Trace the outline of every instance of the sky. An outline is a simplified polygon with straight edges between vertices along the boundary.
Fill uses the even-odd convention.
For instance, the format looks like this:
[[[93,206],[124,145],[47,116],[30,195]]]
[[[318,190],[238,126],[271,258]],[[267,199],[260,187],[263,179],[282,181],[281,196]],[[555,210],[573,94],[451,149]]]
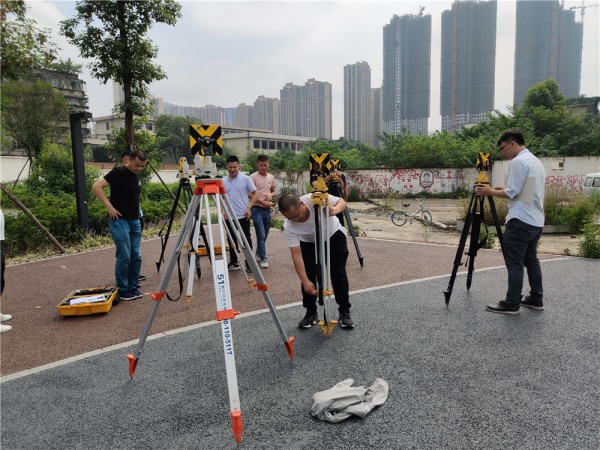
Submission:
[[[149,88],[152,95],[172,104],[198,107],[211,104],[223,107],[234,107],[241,103],[252,104],[260,96],[279,98],[279,91],[287,82],[302,85],[311,78],[332,84],[333,140],[344,135],[343,101],[343,69],[346,65],[366,61],[371,69],[372,87],[380,87],[383,79],[383,27],[396,15],[419,14],[421,4],[425,6],[423,14],[432,16],[431,81],[429,132],[440,129],[440,68],[441,12],[451,9],[452,0],[340,1],[211,1],[179,1],[182,6],[182,16],[175,26],[155,24],[148,36],[159,50],[156,62],[166,72],[168,79],[152,83]],[[516,0],[498,0],[494,109],[506,113],[513,97]],[[600,6],[594,7],[600,0],[587,0],[584,19],[584,35],[581,94],[590,97],[600,95]],[[75,15],[75,1],[27,0],[28,16],[37,21],[39,27],[51,29],[55,43],[61,48],[60,57],[85,65],[90,62],[79,57],[79,51],[58,34],[59,22]],[[80,77],[86,82],[90,110],[94,117],[112,114],[112,82],[102,86],[85,67]],[[565,7],[581,6],[581,1],[564,0]],[[580,9],[576,9],[577,21],[581,21]]]

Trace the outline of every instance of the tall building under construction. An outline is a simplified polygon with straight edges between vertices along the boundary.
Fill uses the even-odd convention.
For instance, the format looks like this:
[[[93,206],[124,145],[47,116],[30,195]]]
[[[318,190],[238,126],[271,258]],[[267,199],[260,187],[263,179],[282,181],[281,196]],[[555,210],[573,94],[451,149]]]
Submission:
[[[383,79],[382,92],[384,132],[396,134],[404,130],[414,134],[427,134],[430,111],[431,36],[431,15],[424,15],[422,10],[418,15],[412,15],[394,16],[387,25],[383,26]]]
[[[441,21],[441,68],[440,101],[441,129],[448,131],[461,130],[465,125],[478,123],[486,120],[487,113],[494,110],[496,37],[497,2],[494,0],[485,2],[465,1],[455,1],[450,10],[443,11]]]
[[[580,85],[583,43],[583,24],[575,21],[575,10],[566,9],[556,0],[549,1],[543,0],[535,1],[517,0],[516,17],[516,35],[514,81],[514,103],[520,104],[525,96],[527,90],[537,83],[549,78],[553,79],[559,84],[561,93],[568,98],[578,97],[580,93]]]

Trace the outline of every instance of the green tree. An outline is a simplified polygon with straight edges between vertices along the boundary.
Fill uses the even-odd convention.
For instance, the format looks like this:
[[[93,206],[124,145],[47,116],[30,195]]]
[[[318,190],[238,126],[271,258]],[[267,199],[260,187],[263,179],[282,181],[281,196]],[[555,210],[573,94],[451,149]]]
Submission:
[[[181,5],[173,0],[119,1],[112,0],[106,1],[82,0],[76,3],[77,16],[61,22],[60,32],[68,41],[79,49],[81,57],[95,59],[89,66],[92,76],[105,84],[112,79],[122,86],[124,93],[124,101],[119,107],[119,111],[124,113],[127,144],[134,146],[134,116],[144,116],[148,111],[145,102],[148,92],[148,86],[151,82],[166,78],[166,74],[161,67],[153,62],[159,51],[146,36],[153,23],[163,23],[173,26],[181,15]]]
[[[1,102],[2,108],[2,123],[4,134],[10,136],[26,150],[31,170],[33,166],[33,162],[39,155],[45,143],[57,142],[64,139],[66,133],[65,124],[68,120],[69,108],[65,98],[49,84],[44,82],[10,81],[3,84]]]
[[[156,139],[157,145],[163,155],[171,156],[177,162],[182,156],[187,158],[188,162],[192,162],[192,156],[190,150],[190,140],[189,125],[193,123],[199,123],[198,119],[180,116],[176,117],[164,115],[160,115],[156,120],[155,125]]]
[[[46,67],[56,58],[57,46],[49,40],[50,30],[46,29],[41,30],[36,27],[37,22],[26,17],[27,7],[24,0],[0,0],[0,46],[1,50],[0,79],[5,80],[18,79],[24,75],[30,74],[32,68]]]
[[[54,63],[50,64],[49,68],[53,70],[75,74],[80,74],[82,70],[83,66],[82,64],[77,64],[69,58],[66,60],[60,59]]]

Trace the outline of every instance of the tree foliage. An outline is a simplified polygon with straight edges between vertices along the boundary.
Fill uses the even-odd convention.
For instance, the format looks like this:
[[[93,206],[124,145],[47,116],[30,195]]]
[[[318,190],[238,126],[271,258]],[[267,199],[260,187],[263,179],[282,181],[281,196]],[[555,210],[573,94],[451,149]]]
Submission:
[[[157,145],[162,155],[168,156],[179,162],[179,157],[186,157],[189,163],[193,160],[190,151],[190,147],[189,128],[190,124],[197,123],[198,119],[188,117],[176,116],[160,115],[156,120],[155,124],[156,140]]]
[[[0,9],[1,26],[0,33],[0,46],[1,50],[0,79],[5,80],[19,79],[21,76],[30,74],[32,68],[46,67],[55,59],[57,52],[57,46],[49,40],[51,32],[47,29],[39,30],[34,20],[26,17],[27,7],[24,0],[0,0]]]
[[[124,93],[124,101],[119,107],[120,112],[124,113],[127,144],[134,145],[134,132],[133,119],[135,115],[142,116],[148,112],[144,101],[148,94],[148,86],[151,82],[166,78],[166,74],[161,67],[153,62],[159,51],[146,36],[154,23],[162,23],[173,26],[181,15],[181,5],[173,0],[119,1],[112,0],[106,1],[82,0],[76,3],[77,16],[61,22],[61,34],[65,36],[69,42],[78,48],[82,57],[94,60],[89,66],[92,76],[105,84],[112,79],[122,86]]]
[[[80,74],[82,70],[83,66],[82,64],[78,64],[69,58],[66,61],[61,58],[59,60],[50,64],[49,68],[53,70],[75,74]]]
[[[26,81],[10,81],[3,84],[1,103],[3,132],[19,143],[26,151],[31,169],[33,165],[33,160],[38,157],[45,143],[57,142],[64,138],[66,133],[65,124],[69,119],[69,108],[66,99],[48,83],[37,81],[32,82]]]

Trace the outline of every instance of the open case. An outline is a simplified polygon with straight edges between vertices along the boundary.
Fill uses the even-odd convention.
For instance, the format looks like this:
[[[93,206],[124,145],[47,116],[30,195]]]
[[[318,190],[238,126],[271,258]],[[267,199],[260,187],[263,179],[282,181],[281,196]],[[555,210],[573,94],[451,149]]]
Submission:
[[[57,307],[61,316],[86,315],[104,313],[109,312],[113,305],[117,305],[120,300],[118,288],[113,286],[102,287],[83,289],[73,291],[57,305]]]

